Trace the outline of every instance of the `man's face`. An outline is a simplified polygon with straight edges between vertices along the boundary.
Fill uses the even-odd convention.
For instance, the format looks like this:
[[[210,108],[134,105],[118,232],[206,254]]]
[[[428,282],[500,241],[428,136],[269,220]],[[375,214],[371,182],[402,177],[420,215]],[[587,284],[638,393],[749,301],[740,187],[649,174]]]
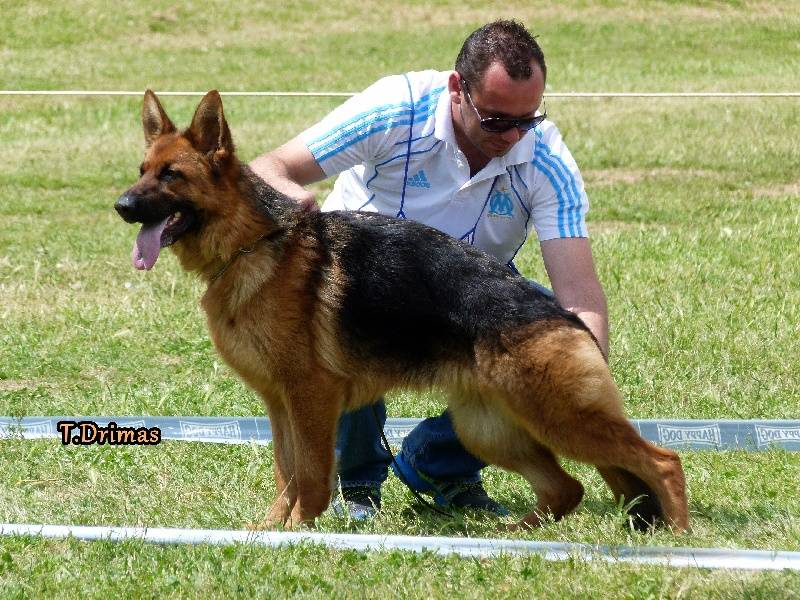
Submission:
[[[514,80],[507,73],[501,63],[495,61],[485,72],[480,82],[467,81],[467,87],[461,84],[457,75],[451,76],[450,87],[451,98],[454,104],[454,123],[468,143],[484,155],[491,158],[505,155],[526,132],[514,127],[502,133],[488,132],[481,128],[480,118],[492,117],[509,118],[529,118],[534,116],[542,101],[545,85],[543,74],[537,64],[532,64],[533,73],[528,80]]]

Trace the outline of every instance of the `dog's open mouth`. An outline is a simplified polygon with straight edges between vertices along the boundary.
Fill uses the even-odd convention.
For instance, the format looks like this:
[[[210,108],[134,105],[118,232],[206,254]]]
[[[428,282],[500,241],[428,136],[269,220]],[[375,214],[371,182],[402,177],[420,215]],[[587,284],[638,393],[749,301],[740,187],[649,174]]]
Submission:
[[[135,268],[141,270],[149,270],[156,264],[161,248],[169,246],[175,242],[182,234],[186,232],[191,224],[190,214],[177,211],[160,222],[143,224],[134,244],[132,252],[132,261]]]

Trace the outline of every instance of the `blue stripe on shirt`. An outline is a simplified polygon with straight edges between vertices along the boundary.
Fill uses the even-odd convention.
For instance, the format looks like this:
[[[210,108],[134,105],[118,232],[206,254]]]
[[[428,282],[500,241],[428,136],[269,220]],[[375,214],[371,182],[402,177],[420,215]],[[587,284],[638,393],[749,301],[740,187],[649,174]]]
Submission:
[[[576,179],[572,171],[563,160],[560,155],[553,154],[550,149],[546,144],[542,144],[548,153],[560,166],[562,173],[566,174],[568,180],[568,184],[571,190],[573,203],[570,212],[570,223],[576,227],[577,235],[584,235],[580,226],[580,214],[582,203],[582,199],[577,184]]]
[[[434,132],[432,132],[428,134],[423,136],[412,138],[412,142],[420,141],[421,140],[425,139],[434,135]],[[402,140],[392,144],[396,146],[398,145],[402,145],[407,143],[407,140]]]
[[[565,228],[569,233],[569,237],[576,237],[575,226],[572,216],[573,207],[576,200],[570,187],[568,180],[557,162],[553,160],[552,156],[538,148],[535,153],[535,161],[537,164],[546,165],[550,170],[552,177],[549,178],[551,183],[557,188],[557,193],[559,197],[559,223],[563,223],[566,218],[566,224]]]
[[[369,188],[370,183],[378,176],[378,168],[400,158],[405,158],[407,153],[403,152],[375,165],[375,172],[371,178],[365,182],[365,187]],[[437,147],[442,141],[437,139],[431,146],[426,149],[411,152],[410,155],[415,155],[427,153]],[[406,144],[409,141],[405,140],[401,143]],[[424,138],[416,138],[420,140]]]
[[[398,127],[408,125],[413,125],[416,120],[410,120],[390,121],[379,127],[373,126],[383,119],[377,119],[363,125],[369,128],[360,134],[347,140],[325,153],[320,155],[317,154],[331,145],[330,143],[320,148],[309,148],[317,161],[320,162],[337,154],[352,145],[378,132],[392,129]],[[431,105],[425,114],[415,115],[419,119],[425,119],[435,112],[436,105]],[[414,113],[411,111],[409,116],[413,117]],[[403,142],[408,144],[408,139]],[[357,132],[348,132],[352,134]]]
[[[307,143],[308,147],[314,155],[341,141],[359,130],[381,121],[388,119],[410,115],[414,112],[425,113],[426,117],[433,113],[437,104],[439,96],[444,88],[440,87],[426,95],[412,105],[408,102],[383,105],[362,113],[338,125],[325,134]]]
[[[411,108],[396,108],[387,111],[371,113],[368,119],[364,120],[360,120],[349,128],[338,128],[330,133],[325,140],[309,145],[309,149],[313,152],[320,152],[328,148],[341,142],[348,137],[376,123],[390,119],[406,117],[412,113]]]
[[[423,116],[426,118],[435,112],[436,105],[426,105],[421,108],[407,109],[390,113],[385,113],[377,114],[374,118],[359,123],[349,129],[340,131],[339,135],[331,139],[324,144],[308,145],[313,154],[319,153],[333,145],[344,142],[346,138],[376,124],[383,121],[410,116],[416,112],[423,112]]]
[[[566,233],[564,222],[564,208],[566,204],[562,188],[558,184],[555,177],[542,161],[537,156],[532,162],[535,168],[542,172],[549,181],[556,193],[558,199],[559,207],[557,215],[557,220],[560,237],[564,238],[568,237]]]
[[[383,111],[400,108],[405,108],[410,110],[412,107],[409,102],[400,102],[398,103],[381,105],[370,109],[354,116],[349,120],[339,124],[331,130],[317,138],[308,142],[308,146],[321,142],[329,136],[338,132],[343,128],[348,126],[370,115],[376,114]],[[427,103],[428,98],[433,95],[438,96],[444,88],[443,86],[433,90],[420,98],[417,102],[418,107],[421,107],[423,103]]]
[[[527,184],[519,172],[518,166],[514,164],[514,170],[518,178],[526,190],[528,190],[529,189]]]
[[[319,156],[315,155],[316,162],[321,162],[332,156],[337,154],[351,145],[369,137],[375,133],[401,126],[411,124],[410,120],[402,121],[391,122],[379,127],[373,128],[350,140],[345,144],[335,148],[326,153]]]
[[[334,128],[328,131],[322,135],[308,142],[307,145],[310,146],[320,143],[332,135],[339,132],[344,128],[366,117],[390,110],[405,109],[410,109],[409,103],[405,102],[404,103],[388,104],[375,107],[367,111],[361,113],[344,122],[339,124]]]
[[[405,219],[406,217],[404,210],[405,195],[408,182],[408,172],[410,160],[413,131],[415,116],[413,109],[412,110],[409,128],[407,146],[405,156],[406,157],[399,211],[396,216]],[[414,100],[412,87],[408,75],[404,75],[406,82],[410,100],[413,107],[415,105]]]
[[[582,197],[579,191],[574,175],[560,156],[552,151],[550,147],[542,141],[543,133],[537,128],[535,132],[537,139],[534,163],[546,164],[551,170],[548,177],[559,198],[559,212],[558,217],[560,237],[567,237],[566,232],[568,228],[570,237],[578,237],[586,234],[580,223],[580,214],[582,203]],[[555,182],[557,178],[563,186],[559,187]],[[566,218],[566,226],[563,224]],[[540,171],[545,172],[541,167]],[[566,196],[561,192],[566,192]]]
[[[516,272],[516,268],[513,264],[513,261],[519,251],[526,242],[528,233],[528,227],[531,217],[531,211],[525,204],[521,196],[514,185],[513,178],[510,167],[506,169],[509,175],[509,180],[511,188],[519,201],[520,205],[527,215],[524,227],[523,239],[514,252],[508,263]],[[518,177],[527,190],[524,180],[520,176],[515,164],[514,169]]]
[[[489,202],[491,196],[500,175],[494,176],[494,178],[490,187],[484,203],[473,227],[469,230],[459,239],[468,243],[474,246],[475,235],[477,228]]]

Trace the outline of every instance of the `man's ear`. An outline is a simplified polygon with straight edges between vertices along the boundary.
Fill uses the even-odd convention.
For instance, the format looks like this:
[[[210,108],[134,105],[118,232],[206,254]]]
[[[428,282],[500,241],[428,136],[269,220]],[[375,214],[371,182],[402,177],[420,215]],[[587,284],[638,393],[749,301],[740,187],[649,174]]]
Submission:
[[[186,133],[194,148],[205,154],[214,153],[209,159],[218,164],[233,156],[234,152],[234,147],[231,136],[224,114],[220,94],[215,90],[208,92],[197,107],[190,126]]]
[[[164,134],[175,132],[176,128],[167,116],[155,94],[149,89],[145,92],[142,111],[142,120],[143,124],[146,148],[149,148],[157,137]]]
[[[461,93],[462,89],[461,82],[461,75],[457,72],[453,71],[450,75],[448,79],[448,92],[452,101],[456,104],[461,104]]]

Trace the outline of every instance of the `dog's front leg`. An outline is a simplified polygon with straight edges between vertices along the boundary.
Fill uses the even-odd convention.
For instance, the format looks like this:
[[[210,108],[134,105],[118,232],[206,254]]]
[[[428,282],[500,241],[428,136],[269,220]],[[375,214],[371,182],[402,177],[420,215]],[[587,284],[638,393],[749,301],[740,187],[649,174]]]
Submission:
[[[276,489],[276,497],[271,505],[267,515],[263,521],[254,527],[257,529],[274,529],[286,525],[292,510],[296,503],[298,492],[295,475],[295,460],[293,436],[287,409],[284,403],[266,393],[261,395],[267,408],[271,424],[274,461],[274,474]]]
[[[343,396],[337,392],[337,386],[328,381],[313,380],[295,388],[287,394],[288,419],[291,425],[294,451],[294,470],[297,499],[291,511],[288,526],[295,526],[302,523],[311,524],[330,504],[335,458],[335,437],[338,420],[341,415]]]

